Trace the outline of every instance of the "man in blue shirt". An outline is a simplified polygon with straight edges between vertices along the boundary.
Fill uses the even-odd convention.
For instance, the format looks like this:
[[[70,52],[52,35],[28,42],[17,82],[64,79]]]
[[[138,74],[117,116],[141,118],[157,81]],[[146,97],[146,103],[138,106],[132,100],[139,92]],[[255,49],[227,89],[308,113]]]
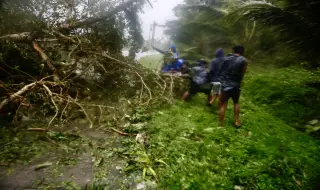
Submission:
[[[225,112],[227,108],[228,100],[231,98],[234,104],[234,115],[235,119],[234,124],[235,127],[239,127],[241,126],[239,118],[240,110],[239,100],[241,91],[240,86],[241,83],[247,68],[247,63],[246,58],[242,55],[244,55],[244,47],[240,45],[233,46],[233,51],[231,55],[226,56],[224,61],[221,66],[218,76],[221,83],[221,93],[220,97],[219,122],[219,126],[222,127],[225,116]]]
[[[185,101],[188,101],[191,97],[192,96],[200,92],[205,93],[208,97],[208,103],[209,103],[212,97],[211,94],[211,86],[208,82],[208,73],[206,69],[207,62],[204,60],[199,60],[195,66],[190,69],[191,77],[189,90],[184,94],[182,99]]]

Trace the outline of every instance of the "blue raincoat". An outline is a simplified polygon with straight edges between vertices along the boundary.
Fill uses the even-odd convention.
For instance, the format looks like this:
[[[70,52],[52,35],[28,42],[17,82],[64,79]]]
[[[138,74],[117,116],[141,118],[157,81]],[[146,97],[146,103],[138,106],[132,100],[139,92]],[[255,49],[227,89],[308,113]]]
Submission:
[[[174,61],[170,63],[166,63],[164,67],[162,68],[162,72],[176,71],[176,72],[180,71],[181,68],[184,61],[183,59],[179,59],[178,57],[178,53],[175,45],[171,45],[168,51],[164,51],[154,47],[155,50],[165,55],[166,55],[171,52],[170,51],[171,49],[172,54],[173,55],[169,57],[175,60]]]

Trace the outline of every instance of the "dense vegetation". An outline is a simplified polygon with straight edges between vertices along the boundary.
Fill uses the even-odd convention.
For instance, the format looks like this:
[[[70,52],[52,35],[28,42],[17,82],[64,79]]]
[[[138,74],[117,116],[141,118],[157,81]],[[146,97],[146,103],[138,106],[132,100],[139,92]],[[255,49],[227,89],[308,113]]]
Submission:
[[[241,115],[244,128],[238,130],[229,127],[233,121],[232,105],[229,105],[228,116],[228,127],[222,129],[217,128],[217,108],[205,108],[205,97],[199,96],[187,104],[178,102],[169,109],[164,109],[154,115],[149,131],[152,143],[151,151],[154,157],[163,159],[169,166],[158,170],[160,177],[160,186],[174,189],[315,189],[317,184],[319,171],[319,142],[308,135],[318,138],[320,101],[319,76],[319,62],[316,53],[311,53],[316,46],[311,42],[319,38],[315,35],[319,29],[319,22],[315,14],[319,7],[319,2],[291,1],[197,1],[187,0],[183,5],[179,5],[175,10],[178,20],[168,22],[167,32],[180,48],[184,57],[191,60],[202,58],[213,59],[216,48],[223,47],[228,54],[234,44],[243,44],[246,49],[246,56],[249,61],[249,69],[243,83],[243,92],[241,102],[242,108]],[[313,33],[309,36],[302,33]]]
[[[243,85],[248,91],[244,91],[254,102],[262,105],[266,105],[270,112],[284,120],[290,124],[302,130],[309,120],[319,118],[319,73],[318,69],[319,63],[316,53],[312,53],[312,49],[316,47],[313,42],[318,40],[316,34],[319,29],[319,22],[314,14],[320,7],[319,2],[292,1],[288,0],[278,1],[199,1],[188,0],[182,5],[177,6],[174,10],[178,19],[168,23],[168,28],[166,32],[179,46],[182,50],[182,56],[192,60],[202,58],[212,59],[215,55],[215,50],[220,47],[224,48],[226,54],[231,52],[231,47],[235,44],[240,44],[244,45],[246,49],[245,56],[247,57],[249,64],[259,65],[260,70],[254,76],[256,82]],[[277,67],[293,67],[291,70],[276,70]],[[307,37],[301,33],[310,33],[311,35]],[[268,70],[268,73],[262,74],[262,70]]]
[[[188,87],[185,78],[162,76],[155,72],[161,63],[161,55],[155,55],[142,58],[139,65],[134,59],[137,52],[146,50],[151,42],[142,38],[139,14],[145,6],[152,6],[153,1],[135,0],[124,1],[110,0],[64,0],[9,0],[0,2],[0,147],[0,189],[11,188],[114,189],[144,189],[149,188],[184,189],[315,189],[319,183],[320,85],[319,57],[316,44],[319,40],[319,19],[316,15],[320,7],[319,1],[287,0],[186,0],[174,9],[177,19],[167,23],[166,33],[175,43],[181,56],[192,62],[200,58],[211,60],[215,55],[215,50],[221,46],[228,54],[234,44],[245,45],[249,68],[243,82],[241,102],[241,119],[243,126],[239,129],[232,128],[233,115],[231,102],[228,108],[225,128],[217,128],[217,103],[211,107],[205,105],[205,97],[199,94],[187,103],[177,100]],[[129,47],[129,57],[123,57],[121,51]],[[166,42],[156,42],[161,48],[165,48]]]
[[[294,124],[306,119],[314,111],[313,116],[318,114],[319,104],[313,106],[318,108],[314,110],[300,101],[294,102],[290,101],[302,98],[301,93],[315,93],[313,88],[300,85],[311,76],[309,71],[300,71],[295,68],[268,68],[268,70],[262,70],[260,65],[251,65],[248,69],[248,74],[244,82],[243,95],[240,101],[242,106],[241,117],[243,124],[243,129],[232,128],[233,118],[232,105],[230,101],[227,113],[227,128],[218,128],[217,105],[209,108],[205,105],[206,96],[198,95],[191,103],[176,102],[172,107],[161,110],[154,115],[148,130],[151,135],[151,153],[154,157],[163,159],[169,166],[157,170],[160,177],[161,186],[171,189],[301,189],[315,189],[318,179],[319,169],[319,142],[311,137],[296,130]],[[282,77],[288,77],[285,73],[297,74],[301,77],[284,81]],[[311,132],[314,125],[306,127],[307,122],[298,128],[303,131],[309,128]],[[273,89],[266,92],[260,85]],[[284,89],[287,93],[283,94]],[[277,97],[281,95],[285,97]]]

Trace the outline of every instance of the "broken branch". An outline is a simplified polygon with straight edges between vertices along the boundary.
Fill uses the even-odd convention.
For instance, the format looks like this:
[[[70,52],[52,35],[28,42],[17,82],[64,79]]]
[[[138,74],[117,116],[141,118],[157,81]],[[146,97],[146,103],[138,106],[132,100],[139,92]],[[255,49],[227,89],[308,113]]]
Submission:
[[[33,42],[33,47],[38,53],[42,59],[46,62],[47,62],[47,64],[49,68],[49,69],[53,71],[54,79],[54,81],[59,81],[59,77],[57,75],[56,69],[53,65],[52,61],[50,59],[39,46],[36,42],[33,41],[32,44]]]
[[[27,131],[34,131],[45,132],[50,131],[48,129],[40,128],[28,128]]]
[[[123,132],[114,128],[112,128],[110,129],[117,133],[124,136],[135,136],[135,134],[131,134]]]
[[[49,88],[44,84],[42,84],[42,85],[47,92],[50,97],[51,101],[55,107],[56,111],[55,115],[54,116],[50,121],[48,124],[48,126],[50,126],[54,119],[58,116],[59,110],[58,106],[57,105],[53,99],[53,94]]]
[[[57,84],[52,82],[46,81],[39,80],[41,81],[34,82],[29,84],[25,86],[15,93],[11,95],[7,98],[1,102],[0,107],[0,113],[2,112],[5,107],[6,106],[11,102],[12,102],[20,98],[26,93],[38,85],[42,85],[46,84],[47,85],[51,85],[53,86]]]

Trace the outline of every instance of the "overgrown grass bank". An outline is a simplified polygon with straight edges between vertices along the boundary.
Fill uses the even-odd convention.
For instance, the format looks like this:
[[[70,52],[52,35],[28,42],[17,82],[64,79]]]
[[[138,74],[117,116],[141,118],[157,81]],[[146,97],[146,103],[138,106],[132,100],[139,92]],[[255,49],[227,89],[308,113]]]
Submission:
[[[217,107],[209,108],[205,106],[205,97],[199,96],[190,103],[184,103],[178,102],[169,109],[159,111],[154,117],[151,123],[151,151],[154,157],[162,159],[170,166],[158,170],[157,172],[160,177],[160,185],[169,189],[234,189],[238,186],[247,189],[300,189],[312,189],[314,180],[320,170],[319,159],[319,142],[289,126],[284,122],[270,114],[264,108],[252,104],[248,99],[242,98],[242,112],[243,128],[237,129],[231,127],[233,120],[231,106],[229,106],[225,128],[217,128]]]
[[[320,119],[320,71],[308,71],[298,67],[282,68],[272,68],[265,66],[252,64],[254,65],[250,65],[249,71],[245,79],[243,90],[244,95],[250,99],[258,106],[262,106],[272,115],[284,121],[288,124],[300,129],[304,129],[309,120]]]

